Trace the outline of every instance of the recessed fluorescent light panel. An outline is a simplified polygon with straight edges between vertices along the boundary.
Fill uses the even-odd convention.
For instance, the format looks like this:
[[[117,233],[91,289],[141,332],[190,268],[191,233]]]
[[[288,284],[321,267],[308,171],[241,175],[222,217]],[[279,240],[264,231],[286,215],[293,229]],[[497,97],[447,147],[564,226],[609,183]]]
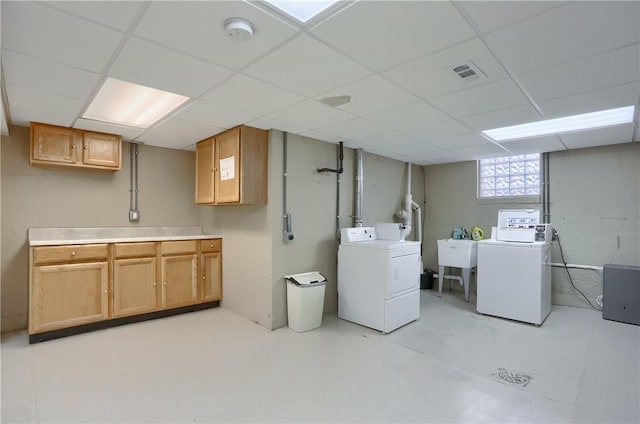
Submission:
[[[85,112],[83,118],[121,125],[140,128],[147,128],[189,99],[188,97],[112,78],[107,78],[105,82]]]
[[[265,3],[269,4],[282,11],[304,24],[319,14],[340,1],[341,0],[264,0]]]
[[[633,122],[634,112],[634,106],[624,107],[583,114],[570,116],[518,125],[493,129],[481,132],[496,142],[502,141],[569,132],[579,131],[599,128],[628,123]]]

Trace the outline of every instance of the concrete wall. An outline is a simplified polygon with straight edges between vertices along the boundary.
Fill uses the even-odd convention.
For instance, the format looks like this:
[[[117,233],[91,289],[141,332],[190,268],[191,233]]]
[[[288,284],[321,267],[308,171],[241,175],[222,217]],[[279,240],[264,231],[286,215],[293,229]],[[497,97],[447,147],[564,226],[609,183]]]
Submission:
[[[326,143],[292,134],[288,134],[287,210],[291,213],[295,238],[292,243],[284,243],[283,238],[283,210],[282,201],[283,167],[282,132],[271,131],[270,188],[269,203],[273,233],[272,244],[273,264],[272,268],[273,316],[272,327],[277,328],[287,324],[286,296],[286,286],[283,275],[309,271],[319,271],[329,279],[325,291],[325,313],[337,313],[337,265],[336,214],[337,186],[335,173],[317,173],[318,168],[337,168],[337,145]],[[363,217],[366,225],[373,225],[377,222],[392,222],[394,213],[400,209],[406,186],[406,163],[370,154],[365,152],[364,163]],[[340,228],[353,226],[355,182],[355,150],[344,147],[344,171],[341,176],[340,193]],[[422,203],[424,188],[421,167],[413,166],[412,181],[414,200]],[[415,237],[413,232],[409,238]]]
[[[141,220],[136,225],[128,222],[129,198],[129,143],[123,143],[123,159],[122,170],[115,172],[92,170],[29,166],[29,129],[22,127],[10,127],[10,136],[2,138],[1,194],[2,210],[1,222],[2,242],[1,272],[2,280],[2,331],[25,328],[27,320],[28,282],[28,261],[27,228],[32,227],[67,227],[138,226],[164,226],[201,225],[201,211],[194,203],[194,153],[147,146],[139,146],[139,205]]]
[[[626,144],[550,153],[550,209],[552,225],[559,233],[566,261],[570,263],[601,266],[605,263],[616,263],[632,265],[640,264],[640,235],[639,231],[640,187],[640,143]],[[454,226],[464,226],[470,228],[478,224],[489,236],[491,227],[496,225],[498,208],[542,208],[539,203],[510,203],[476,199],[476,162],[461,162],[424,167],[427,198],[427,225],[425,231],[425,265],[437,270],[437,239],[450,237]],[[553,268],[553,304],[588,307],[588,303],[570,286],[565,269]],[[570,269],[571,274],[576,285],[592,300],[602,292],[602,276],[598,272]],[[561,262],[557,241],[554,242],[552,262]]]

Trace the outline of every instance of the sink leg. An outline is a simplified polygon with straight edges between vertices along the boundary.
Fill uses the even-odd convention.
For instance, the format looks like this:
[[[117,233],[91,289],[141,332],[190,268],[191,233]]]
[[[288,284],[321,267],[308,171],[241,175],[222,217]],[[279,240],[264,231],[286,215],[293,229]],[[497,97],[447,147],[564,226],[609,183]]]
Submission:
[[[465,299],[468,304],[469,300],[470,280],[470,268],[463,268],[462,271],[462,275],[465,292]]]
[[[445,270],[445,266],[440,265],[439,268],[438,276],[439,288],[439,297],[441,297],[442,293],[442,289],[444,276]]]

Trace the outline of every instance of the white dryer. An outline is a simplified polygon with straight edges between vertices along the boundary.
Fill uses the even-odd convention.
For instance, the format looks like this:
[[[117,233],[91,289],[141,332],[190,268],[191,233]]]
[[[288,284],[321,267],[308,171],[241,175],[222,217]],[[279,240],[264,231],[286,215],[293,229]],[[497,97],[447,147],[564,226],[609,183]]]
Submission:
[[[343,319],[387,333],[419,318],[420,302],[419,284],[420,274],[420,243],[412,241],[384,240],[377,239],[374,226],[342,229],[342,239],[338,253],[338,316]]]

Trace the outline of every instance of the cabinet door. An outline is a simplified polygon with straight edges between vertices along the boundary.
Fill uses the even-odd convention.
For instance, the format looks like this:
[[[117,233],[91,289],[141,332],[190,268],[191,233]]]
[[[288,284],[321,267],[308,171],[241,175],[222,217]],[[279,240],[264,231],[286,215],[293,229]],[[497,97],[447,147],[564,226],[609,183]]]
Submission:
[[[240,172],[241,168],[240,145],[240,128],[234,128],[215,137],[216,146],[215,153],[215,161],[214,165],[215,171],[215,195],[216,203],[220,204],[227,203],[237,203],[241,201],[240,184]]]
[[[185,255],[181,256],[162,257],[162,275],[163,279],[162,292],[162,306],[165,308],[171,308],[195,304],[197,300],[197,259],[196,255]]]
[[[31,128],[31,161],[49,162],[56,163],[73,164],[77,162],[77,150],[81,141],[78,130],[70,128],[60,127],[44,124],[32,123]]]
[[[82,136],[83,140],[83,153],[82,158],[85,165],[114,168],[120,169],[121,164],[120,137],[116,135],[93,132],[84,131]]]
[[[155,258],[138,258],[136,259],[118,259],[114,261],[113,292],[113,317],[119,317],[145,313],[150,312],[155,310],[157,306],[156,285],[156,262]]]
[[[209,204],[215,202],[214,181],[214,165],[215,137],[199,142],[196,147],[196,189],[195,200],[197,204]]]
[[[202,301],[214,301],[222,299],[222,265],[221,254],[220,252],[202,254],[200,258],[201,270],[202,294]]]
[[[70,264],[34,267],[33,272],[32,290],[30,297],[31,319],[29,325],[30,333],[34,333],[75,326],[108,319],[108,297],[107,293],[108,273],[107,262],[92,263]]]

